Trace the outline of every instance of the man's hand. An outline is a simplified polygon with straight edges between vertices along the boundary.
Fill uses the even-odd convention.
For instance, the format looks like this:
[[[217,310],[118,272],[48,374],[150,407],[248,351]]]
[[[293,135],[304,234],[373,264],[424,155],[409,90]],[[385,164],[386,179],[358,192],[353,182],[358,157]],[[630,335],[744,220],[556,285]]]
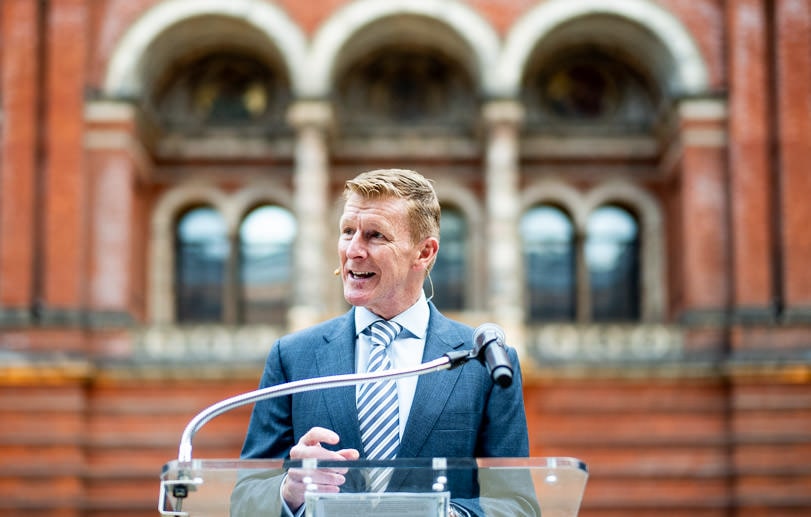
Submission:
[[[298,510],[304,502],[304,497],[307,487],[304,478],[309,477],[309,483],[317,485],[318,492],[336,493],[345,481],[346,469],[320,469],[314,470],[290,469],[282,487],[282,495],[289,508],[294,512]],[[299,441],[290,451],[290,458],[294,460],[313,458],[324,460],[355,460],[359,458],[359,452],[355,449],[344,449],[337,451],[333,451],[323,448],[320,444],[337,444],[340,439],[336,433],[328,429],[319,427],[313,427],[301,437]]]

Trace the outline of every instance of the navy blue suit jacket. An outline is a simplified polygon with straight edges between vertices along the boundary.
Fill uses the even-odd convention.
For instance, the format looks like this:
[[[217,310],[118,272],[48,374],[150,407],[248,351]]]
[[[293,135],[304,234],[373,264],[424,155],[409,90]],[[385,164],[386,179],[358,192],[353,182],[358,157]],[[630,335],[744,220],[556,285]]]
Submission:
[[[503,388],[493,383],[485,365],[474,359],[457,368],[419,376],[412,407],[401,441],[398,458],[442,457],[453,458],[497,457],[523,457],[529,454],[528,439],[520,370],[515,349],[507,348],[514,367],[514,378],[511,387]],[[242,452],[242,458],[288,458],[290,449],[309,428],[316,426],[330,428],[341,437],[336,446],[323,445],[332,449],[354,448],[363,453],[356,407],[354,386],[313,391],[262,401],[255,404]],[[261,388],[302,379],[355,372],[355,345],[354,308],[344,315],[282,338],[274,344],[268,356],[260,384]],[[472,349],[473,328],[447,318],[430,303],[430,316],[423,358],[423,363],[435,359],[450,351]]]

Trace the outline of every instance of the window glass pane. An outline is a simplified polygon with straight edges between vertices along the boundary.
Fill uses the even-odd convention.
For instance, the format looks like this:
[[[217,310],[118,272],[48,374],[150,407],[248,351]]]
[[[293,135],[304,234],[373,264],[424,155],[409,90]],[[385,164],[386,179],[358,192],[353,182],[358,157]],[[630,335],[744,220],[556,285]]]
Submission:
[[[574,238],[574,228],[568,216],[561,210],[553,206],[541,205],[531,209],[523,216],[520,227],[523,243],[528,302],[528,318],[530,322],[551,321],[573,321],[576,314],[576,288]]]
[[[190,210],[180,218],[176,231],[176,268],[175,272],[176,316],[178,322],[218,322],[222,319],[223,289],[225,266],[229,252],[225,223],[220,214],[212,208],[203,207]]]
[[[431,278],[433,282],[433,301],[440,310],[463,310],[465,289],[467,263],[466,259],[467,227],[464,217],[458,209],[442,207],[441,215],[440,238],[440,250],[431,273]],[[427,278],[424,287],[427,296],[431,296],[431,286]]]
[[[296,220],[290,212],[278,206],[262,206],[252,211],[245,219],[240,228],[240,240],[241,318],[244,323],[262,323],[285,324],[291,294],[292,268],[292,249],[297,227]]]
[[[585,252],[590,281],[592,310],[592,320],[597,321],[618,321],[637,320],[639,316],[639,248],[638,225],[634,217],[624,209],[614,206],[605,206],[596,210],[590,217],[588,222]]]

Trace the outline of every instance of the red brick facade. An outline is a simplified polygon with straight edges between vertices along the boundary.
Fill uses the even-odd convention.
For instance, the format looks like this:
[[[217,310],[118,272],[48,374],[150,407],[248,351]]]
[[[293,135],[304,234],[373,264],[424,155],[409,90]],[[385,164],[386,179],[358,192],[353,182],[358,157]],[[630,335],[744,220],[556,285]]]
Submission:
[[[376,1],[166,0],[3,0],[0,4],[0,514],[14,516],[155,515],[160,468],[175,456],[180,435],[189,418],[211,403],[256,387],[262,366],[261,353],[234,358],[219,354],[214,336],[208,354],[184,356],[153,335],[180,332],[171,307],[171,229],[181,205],[205,200],[243,201],[256,190],[290,208],[309,232],[322,233],[323,242],[303,253],[332,252],[333,205],[347,176],[377,165],[413,167],[437,178],[438,192],[475,212],[470,303],[456,316],[475,325],[487,319],[503,323],[521,353],[533,456],[574,456],[589,464],[590,476],[581,511],[582,516],[797,517],[811,512],[811,255],[811,2],[804,0],[652,0]],[[646,284],[640,328],[667,328],[679,341],[660,356],[573,356],[546,362],[540,337],[548,328],[523,324],[520,278],[506,275],[492,249],[517,243],[502,235],[517,216],[492,210],[504,198],[523,208],[551,194],[588,206],[603,193],[637,206],[660,249],[646,252],[642,273],[657,272]],[[509,75],[542,58],[545,45],[576,45],[592,28],[601,42],[671,86],[649,153],[622,139],[612,139],[604,156],[594,140],[553,140],[501,107],[522,108],[524,82]],[[482,126],[460,138],[443,136],[416,145],[380,137],[367,145],[331,117],[337,80],[384,41],[389,18],[395,34],[418,34],[471,70]],[[183,138],[152,128],[145,99],[185,54],[178,47],[195,48],[218,23],[246,29],[218,31],[215,46],[227,47],[229,35],[247,48],[263,39],[270,60],[286,71],[292,98],[284,136],[245,144]],[[331,272],[335,262],[329,253],[311,276],[302,259],[289,317],[290,329],[343,311]],[[205,428],[195,446],[202,458],[237,458],[247,423],[247,408],[218,418]],[[312,202],[301,192],[302,178],[316,182],[324,202]],[[619,20],[630,31],[606,36],[599,30]],[[587,336],[588,321],[562,329]],[[324,305],[302,305],[316,291]],[[307,176],[321,165],[326,176]],[[658,69],[663,54],[673,61]],[[240,334],[228,326],[215,332]]]

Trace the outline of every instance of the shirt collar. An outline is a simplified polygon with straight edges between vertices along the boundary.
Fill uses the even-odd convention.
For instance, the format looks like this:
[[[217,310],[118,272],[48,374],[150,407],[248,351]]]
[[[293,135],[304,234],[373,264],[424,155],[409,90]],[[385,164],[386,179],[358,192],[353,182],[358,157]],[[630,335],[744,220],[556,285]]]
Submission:
[[[396,322],[418,339],[424,339],[426,334],[430,312],[429,306],[425,296],[424,291],[421,291],[420,297],[417,302],[407,309],[390,320]],[[354,316],[355,320],[356,337],[373,323],[382,318],[364,307],[356,307]]]

